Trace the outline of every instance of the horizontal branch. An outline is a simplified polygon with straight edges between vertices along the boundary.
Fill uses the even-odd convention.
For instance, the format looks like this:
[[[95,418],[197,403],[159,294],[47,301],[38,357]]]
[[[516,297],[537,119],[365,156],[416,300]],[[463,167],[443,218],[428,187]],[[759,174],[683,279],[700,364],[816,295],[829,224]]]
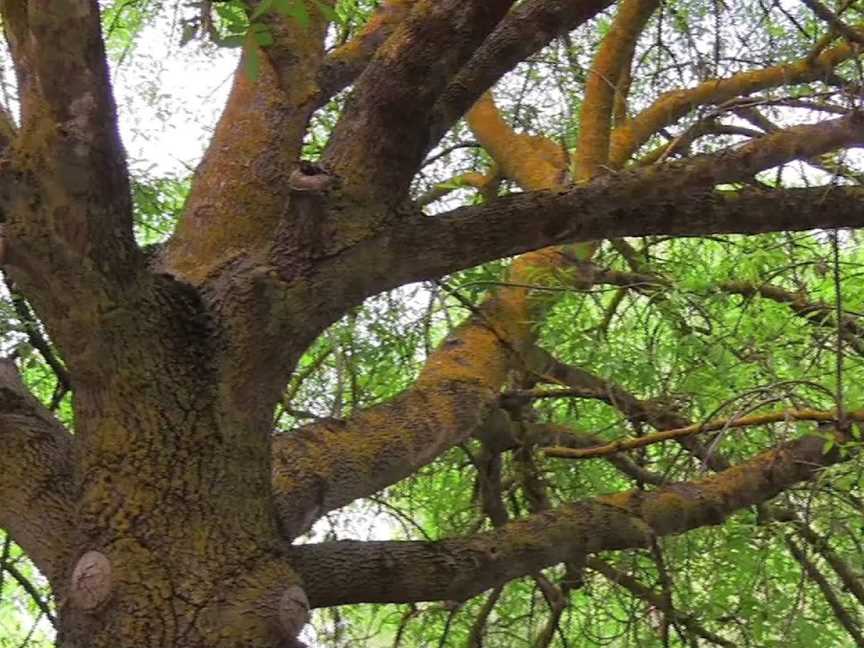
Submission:
[[[361,287],[366,295],[414,281],[429,279],[498,258],[561,243],[631,236],[662,235],[693,236],[724,233],[754,234],[772,231],[864,226],[864,190],[842,187],[775,190],[709,191],[712,187],[752,177],[755,173],[789,161],[864,143],[864,116],[855,112],[843,118],[782,130],[732,150],[608,176],[565,191],[538,191],[508,196],[486,204],[461,208],[433,217],[423,214],[403,218],[337,254],[334,265],[339,272],[332,285],[333,297],[345,302],[354,302],[358,296],[344,294],[347,289]],[[345,266],[365,268],[363,286],[344,281]],[[377,259],[373,268],[367,260]]]
[[[726,418],[669,430],[665,430],[643,436],[617,440],[606,444],[590,448],[551,447],[543,449],[546,456],[552,457],[577,459],[599,457],[643,447],[670,440],[678,440],[698,433],[758,426],[774,423],[792,421],[813,421],[829,423],[838,421],[838,413],[834,411],[824,411],[808,409],[790,409],[781,411],[734,418]],[[864,410],[846,411],[843,415],[849,420],[864,421]]]
[[[22,382],[13,362],[0,360],[0,524],[23,549],[45,576],[56,586],[66,567],[67,555],[71,548],[73,503],[72,452],[72,437],[44,406],[32,396]]]
[[[330,542],[292,547],[289,558],[293,567],[302,575],[313,608],[364,602],[384,603],[435,600],[464,600],[490,588],[556,564],[603,551],[650,546],[651,538],[682,533],[703,526],[720,524],[731,512],[767,501],[789,487],[810,478],[841,457],[836,449],[824,454],[822,437],[809,436],[780,445],[722,472],[700,480],[675,483],[650,491],[635,490],[581,501],[503,525],[494,531],[434,542]]]

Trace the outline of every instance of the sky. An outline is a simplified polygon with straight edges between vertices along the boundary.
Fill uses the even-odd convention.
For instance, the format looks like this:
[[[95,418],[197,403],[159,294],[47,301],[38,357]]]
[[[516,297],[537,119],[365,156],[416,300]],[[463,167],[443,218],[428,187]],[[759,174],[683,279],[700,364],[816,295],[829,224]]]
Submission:
[[[227,97],[232,74],[239,57],[239,50],[212,47],[195,42],[180,46],[183,14],[179,8],[175,13],[146,27],[137,40],[135,50],[121,55],[111,71],[119,111],[121,133],[133,171],[162,176],[167,175],[185,176],[197,165]]]

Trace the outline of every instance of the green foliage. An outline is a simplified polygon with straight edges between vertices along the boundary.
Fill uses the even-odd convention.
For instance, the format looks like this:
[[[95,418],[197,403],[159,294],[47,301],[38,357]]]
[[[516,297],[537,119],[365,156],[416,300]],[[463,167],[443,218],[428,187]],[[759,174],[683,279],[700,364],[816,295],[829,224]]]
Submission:
[[[840,232],[840,285],[834,283],[831,245],[825,232],[673,239],[657,237],[627,241],[635,257],[606,244],[594,262],[603,268],[662,276],[666,284],[625,288],[599,284],[584,289],[567,272],[536,285],[560,297],[548,317],[536,325],[538,343],[560,359],[614,382],[641,399],[662,405],[694,422],[791,407],[834,408],[838,392],[847,407],[864,407],[864,356],[840,336],[832,318],[839,290],[843,312],[861,326],[864,307],[864,250],[856,234]],[[662,561],[651,551],[612,552],[602,558],[657,593],[669,588],[675,610],[738,646],[758,648],[852,645],[821,594],[784,546],[791,528],[748,508],[721,525],[658,542]],[[301,359],[276,416],[275,427],[287,430],[324,417],[340,418],[390,398],[411,385],[437,344],[507,278],[507,260],[499,260],[428,284],[408,286],[368,300],[324,333]],[[798,6],[676,0],[665,4],[638,45],[629,114],[646,107],[661,93],[753,67],[798,59],[809,50],[823,27]],[[481,444],[473,438],[377,496],[329,516],[315,534],[337,539],[365,533],[391,538],[432,540],[491,528],[478,497]],[[586,73],[599,40],[611,26],[609,13],[590,26],[556,42],[518,67],[496,89],[496,98],[511,123],[524,133],[543,133],[572,147],[576,141]],[[465,646],[488,593],[463,603],[442,602],[404,606],[353,606],[317,613],[318,646],[380,646]],[[247,75],[258,77],[262,52],[273,44],[272,18],[284,18],[305,29],[316,13],[332,23],[327,47],[336,47],[358,32],[378,3],[367,0],[340,0],[334,9],[316,0],[264,0],[252,7],[244,0],[228,0],[211,4],[214,31],[205,37],[223,47],[242,48]],[[582,587],[574,587],[550,646],[661,647],[662,616],[655,607],[589,569]],[[773,502],[803,512],[804,519],[860,575],[864,557],[864,472],[860,455]],[[552,505],[632,488],[646,488],[605,460],[574,461],[546,459],[538,447],[526,447]],[[159,244],[171,234],[189,190],[189,177],[133,165],[136,236],[142,245]],[[486,624],[484,647],[534,646],[549,619],[549,607],[535,578],[508,583]],[[552,398],[535,401],[529,415],[609,440],[651,432],[644,421],[628,419],[614,404],[598,399]],[[7,298],[0,301],[0,327],[5,355],[15,354],[29,386],[46,404],[54,400],[58,382]],[[109,51],[115,63],[135,49],[146,27],[164,16],[165,2],[120,0],[106,3],[104,15]],[[453,148],[473,138],[459,123],[433,154],[442,156],[422,169],[413,191],[418,196],[468,170],[488,169],[490,160],[478,147]],[[705,435],[706,443],[732,463],[813,430],[812,424],[788,422]],[[20,644],[41,612],[30,597],[0,567],[0,648]],[[629,455],[636,464],[669,481],[703,478],[709,470],[674,444],[656,444]],[[727,281],[774,286],[831,308],[823,319],[803,317],[783,302],[724,291]],[[508,453],[502,459],[502,502],[512,518],[532,512],[521,463]],[[345,102],[340,95],[314,114],[302,155],[318,158]],[[762,95],[764,115],[781,123],[794,118],[771,100],[815,96],[832,88],[817,82]],[[801,185],[817,178],[812,166],[790,165],[758,179],[769,186]],[[204,47],[205,31],[199,5],[185,4],[183,41]],[[47,596],[45,585],[17,548],[9,544],[9,560]],[[742,140],[732,135],[695,142],[691,152],[719,151]],[[810,553],[850,610],[857,607],[822,557]],[[685,132],[705,114],[695,111],[645,149]],[[429,208],[430,214],[479,198],[461,190]],[[670,630],[667,646],[688,646],[680,626]],[[46,645],[51,634],[41,621],[30,645]],[[59,417],[70,423],[69,397],[56,404]],[[563,567],[542,574],[558,585],[566,581]],[[860,73],[852,62],[837,72],[854,81]],[[861,448],[861,430],[855,427],[850,453]],[[505,181],[501,193],[518,190]]]

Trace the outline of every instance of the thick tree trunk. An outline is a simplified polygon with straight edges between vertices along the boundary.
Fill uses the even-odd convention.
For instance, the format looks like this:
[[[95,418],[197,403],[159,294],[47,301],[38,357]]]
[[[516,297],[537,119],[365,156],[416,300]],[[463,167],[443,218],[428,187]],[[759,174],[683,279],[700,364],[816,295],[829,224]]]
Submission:
[[[152,304],[134,321],[121,314],[123,336],[110,337],[102,349],[103,369],[76,383],[75,400],[78,504],[75,519],[75,542],[60,601],[60,645],[66,647],[193,647],[282,646],[287,639],[279,620],[280,598],[296,579],[287,562],[277,559],[283,551],[272,508],[270,481],[270,412],[248,407],[224,384],[218,330],[214,329],[194,293],[169,280],[141,290]]]

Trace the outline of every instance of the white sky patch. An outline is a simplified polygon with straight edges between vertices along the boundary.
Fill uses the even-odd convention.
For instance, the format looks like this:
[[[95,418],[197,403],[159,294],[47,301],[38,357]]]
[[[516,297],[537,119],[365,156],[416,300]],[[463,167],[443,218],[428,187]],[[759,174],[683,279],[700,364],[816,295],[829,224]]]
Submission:
[[[195,42],[180,47],[180,13],[171,20],[156,20],[145,28],[136,40],[135,48],[114,65],[112,70],[114,89],[120,115],[120,130],[133,170],[160,176],[186,176],[194,169],[205,149],[226,100],[240,50],[211,47]]]

